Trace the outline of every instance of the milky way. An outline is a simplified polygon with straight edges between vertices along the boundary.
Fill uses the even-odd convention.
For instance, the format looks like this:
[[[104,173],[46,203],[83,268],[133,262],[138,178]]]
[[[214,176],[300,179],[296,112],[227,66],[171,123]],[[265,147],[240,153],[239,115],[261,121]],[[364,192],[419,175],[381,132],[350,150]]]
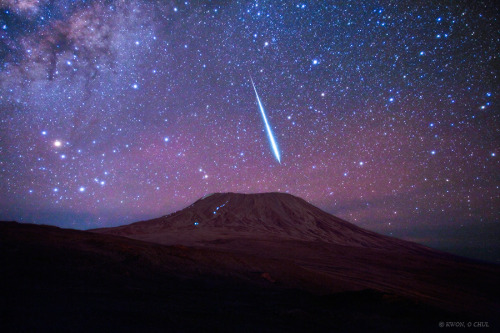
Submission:
[[[205,2],[143,1],[64,1],[4,0],[0,2],[0,218],[81,228],[116,225],[167,214],[210,192],[248,192],[283,191],[297,195],[334,214],[366,228],[430,244],[453,242],[460,228],[479,232],[499,223],[498,101],[499,28],[496,2],[468,1],[217,1]],[[284,158],[279,165],[270,152],[260,116],[255,110],[255,99],[247,72],[259,83],[259,93],[265,97],[269,120]]]

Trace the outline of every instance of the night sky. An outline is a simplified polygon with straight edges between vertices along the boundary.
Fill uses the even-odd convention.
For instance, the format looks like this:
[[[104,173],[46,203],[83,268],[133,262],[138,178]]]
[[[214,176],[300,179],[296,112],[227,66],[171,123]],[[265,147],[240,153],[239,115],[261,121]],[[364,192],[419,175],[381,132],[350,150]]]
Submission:
[[[210,192],[255,192],[282,191],[297,195],[335,215],[368,229],[445,249],[468,248],[469,254],[496,259],[499,234],[499,70],[500,42],[499,8],[494,1],[140,1],[0,0],[0,219],[40,223],[82,229],[123,224],[174,212]],[[255,83],[281,156],[281,164],[275,159],[249,76]]]

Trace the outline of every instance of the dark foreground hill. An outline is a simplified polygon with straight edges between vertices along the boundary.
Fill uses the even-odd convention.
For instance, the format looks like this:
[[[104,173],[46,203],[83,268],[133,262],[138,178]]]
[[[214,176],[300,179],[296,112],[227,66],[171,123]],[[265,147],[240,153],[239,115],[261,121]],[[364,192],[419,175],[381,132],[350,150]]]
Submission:
[[[439,322],[487,321],[494,327],[499,308],[498,266],[483,264],[437,252],[421,246],[368,232],[325,213],[298,198],[280,194],[247,195],[215,194],[197,202],[184,210],[156,220],[91,232],[9,222],[0,222],[1,331],[81,331],[170,331],[328,332],[419,332],[440,331]]]
[[[166,246],[109,235],[3,221],[0,225],[0,264],[2,276],[0,326],[2,332],[185,332],[318,332],[346,331],[351,332],[385,332],[389,330],[415,332],[434,330],[441,320],[457,320],[457,315],[431,307],[394,295],[368,290],[345,292],[321,295],[307,291],[301,282],[322,281],[323,277],[290,264],[275,260],[178,246]],[[459,315],[460,320],[470,317]]]

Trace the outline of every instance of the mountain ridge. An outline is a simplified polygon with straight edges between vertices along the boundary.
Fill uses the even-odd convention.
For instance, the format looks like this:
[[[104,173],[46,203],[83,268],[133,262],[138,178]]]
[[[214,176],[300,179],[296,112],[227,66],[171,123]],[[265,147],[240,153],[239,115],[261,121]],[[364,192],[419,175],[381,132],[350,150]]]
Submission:
[[[206,304],[211,304],[227,283],[232,283],[237,291],[243,284],[251,288],[263,288],[270,294],[290,290],[327,296],[342,292],[357,292],[368,290],[453,313],[496,317],[500,308],[500,289],[497,282],[500,266],[482,263],[427,248],[421,245],[377,234],[354,225],[325,212],[302,199],[289,194],[277,193],[246,194],[228,193],[216,193],[201,198],[182,210],[154,219],[117,227],[84,231],[8,223],[0,225],[0,245],[3,249],[3,260],[13,282],[18,275],[24,279],[34,279],[41,274],[48,274],[47,284],[54,279],[78,291],[80,274],[88,274],[88,282],[105,278],[108,284],[125,283],[124,288],[145,289],[144,284],[156,283],[151,292],[158,288],[164,288],[165,281],[174,277],[183,286],[189,278],[195,284],[215,283],[222,288],[218,291],[204,290],[208,298]],[[74,272],[67,280],[59,278],[67,268]],[[165,295],[178,293],[174,287]],[[27,284],[36,287],[39,283],[31,281]],[[192,287],[183,287],[189,294]],[[18,289],[22,291],[25,285],[21,283]],[[44,261],[37,260],[44,253]],[[118,287],[116,297],[121,297]]]
[[[493,277],[498,268],[429,248],[419,244],[379,234],[359,227],[325,212],[304,200],[287,193],[269,193],[243,194],[230,193],[216,193],[200,198],[186,208],[165,216],[118,227],[89,230],[95,233],[116,235],[138,240],[169,246],[184,246],[209,251],[220,251],[236,255],[275,260],[311,272],[317,276],[328,276],[322,290],[326,293],[333,286],[353,290],[365,288],[401,296],[454,311],[466,310],[476,313],[486,310],[498,302],[499,289],[494,286]],[[280,281],[271,274],[272,279]]]
[[[183,246],[169,246],[117,236],[51,226],[11,222],[0,222],[0,265],[2,272],[0,321],[5,331],[89,332],[112,331],[163,331],[193,332],[206,331],[229,332],[240,330],[251,332],[297,332],[312,331],[386,332],[388,327],[395,331],[416,332],[431,331],[449,312],[403,295],[378,291],[365,283],[369,275],[356,273],[356,268],[350,269],[354,275],[345,274],[342,269],[335,273],[306,267],[289,259],[285,260],[241,253]],[[276,246],[284,246],[288,250],[303,250],[296,241],[289,245],[272,242]],[[342,255],[348,262],[356,258]],[[470,316],[460,315],[461,321]],[[373,282],[376,288],[376,276]]]
[[[393,249],[402,247],[414,251],[427,251],[427,247],[414,243],[383,235],[364,229],[328,213],[300,198],[287,193],[275,192],[246,194],[227,192],[225,193],[214,193],[204,196],[185,208],[161,217],[117,227],[92,229],[92,232],[113,234],[167,244],[184,243],[191,245],[201,242],[209,242],[230,237],[235,238],[244,238],[291,239],[305,241],[318,241],[347,246],[357,246],[373,248]]]

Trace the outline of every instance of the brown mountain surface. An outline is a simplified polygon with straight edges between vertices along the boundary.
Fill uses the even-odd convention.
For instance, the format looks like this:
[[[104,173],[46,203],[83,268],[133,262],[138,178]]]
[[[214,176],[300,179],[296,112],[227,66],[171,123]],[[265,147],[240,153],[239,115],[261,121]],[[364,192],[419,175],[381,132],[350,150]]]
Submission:
[[[419,251],[426,250],[423,246],[384,236],[358,227],[350,223],[325,212],[302,199],[286,193],[270,193],[250,194],[228,193],[214,193],[198,200],[191,205],[177,212],[155,219],[112,228],[95,229],[94,232],[113,234],[165,244],[175,244],[194,245],[235,238],[296,240],[328,243],[346,246],[355,246],[379,249],[398,249],[405,248],[409,250]]]
[[[499,267],[469,260],[441,252],[413,243],[381,235],[358,227],[327,213],[297,197],[282,193],[242,194],[230,193],[215,193],[199,200],[183,210],[155,219],[118,227],[92,230],[97,233],[112,234],[167,245],[179,244],[200,249],[214,250],[275,260],[325,277],[324,283],[313,287],[315,292],[329,293],[338,290],[355,290],[370,289],[402,296],[450,310],[481,314],[494,312],[500,308],[500,291],[498,285]],[[281,280],[271,274],[274,281]]]
[[[341,276],[337,279],[331,275],[301,267],[289,261],[215,250],[156,244],[118,236],[12,222],[0,222],[0,295],[0,328],[2,332],[233,332],[384,332],[390,331],[423,332],[438,331],[437,323],[441,320],[463,320],[470,317],[440,310],[396,295],[369,290],[345,291],[358,289]]]
[[[496,327],[500,309],[499,266],[466,259],[365,230],[331,215],[292,195],[277,193],[251,194],[220,193],[206,196],[183,210],[155,219],[118,227],[83,231],[11,222],[0,222],[0,292],[1,296],[0,325],[2,331],[72,332],[107,331],[169,331],[330,332],[423,332],[440,331],[439,322],[488,322],[489,327]]]

